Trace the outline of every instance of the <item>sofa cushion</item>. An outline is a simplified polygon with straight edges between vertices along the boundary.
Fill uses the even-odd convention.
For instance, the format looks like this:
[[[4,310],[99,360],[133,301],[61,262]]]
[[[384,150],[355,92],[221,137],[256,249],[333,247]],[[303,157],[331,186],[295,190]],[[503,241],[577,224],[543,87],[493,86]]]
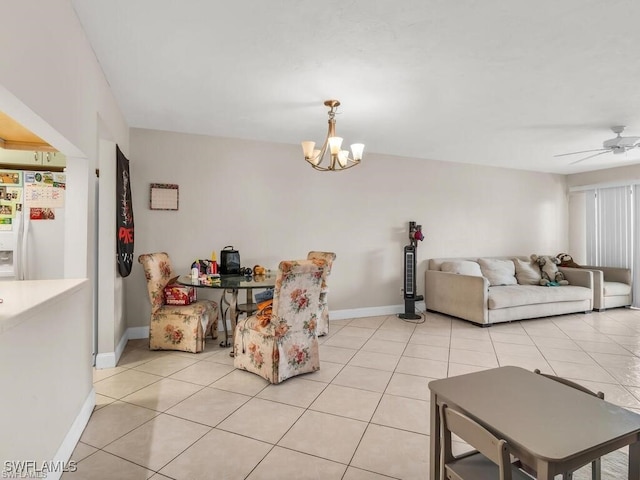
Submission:
[[[610,282],[604,281],[603,283],[604,297],[608,296],[629,295],[631,292],[631,285],[619,282]]]
[[[541,278],[541,272],[538,264],[530,261],[526,261],[515,257],[513,260],[515,268],[515,274],[518,284],[523,285],[539,285]]]
[[[473,276],[483,276],[480,267],[478,263],[471,261],[462,260],[460,261],[450,261],[442,263],[441,267],[441,271],[451,273]]]
[[[550,287],[535,285],[510,285],[506,286],[489,287],[488,309],[497,309],[536,304],[541,304],[566,301],[578,301],[592,298],[592,292],[589,288],[577,286],[566,286]]]
[[[515,275],[515,268],[514,263],[511,259],[506,260],[498,259],[489,259],[481,258],[477,260],[483,276],[488,279],[490,286],[507,285],[516,285],[517,281]]]

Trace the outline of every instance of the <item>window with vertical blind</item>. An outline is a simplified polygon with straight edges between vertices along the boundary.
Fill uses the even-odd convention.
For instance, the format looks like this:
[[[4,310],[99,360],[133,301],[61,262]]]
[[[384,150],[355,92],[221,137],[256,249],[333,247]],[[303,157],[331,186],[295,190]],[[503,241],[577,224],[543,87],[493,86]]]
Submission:
[[[634,276],[634,306],[640,306],[640,202],[637,198],[640,185],[626,185],[620,186],[594,189],[586,191],[586,216],[587,264],[592,265],[631,268]]]
[[[632,262],[632,276],[633,280],[632,291],[632,306],[637,308],[640,307],[640,184],[633,185],[633,199],[632,203],[633,211],[633,221]]]

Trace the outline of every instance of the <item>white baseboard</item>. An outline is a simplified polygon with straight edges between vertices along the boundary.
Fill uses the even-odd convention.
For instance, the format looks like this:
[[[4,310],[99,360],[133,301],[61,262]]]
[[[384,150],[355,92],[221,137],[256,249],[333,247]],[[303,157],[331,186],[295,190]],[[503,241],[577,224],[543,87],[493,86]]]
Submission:
[[[149,326],[143,327],[131,327],[127,329],[127,340],[136,339],[143,339],[149,337]]]
[[[404,304],[400,305],[393,305],[373,307],[366,307],[353,309],[337,310],[330,310],[330,320],[339,320],[374,316],[393,315],[404,312],[405,308]],[[416,311],[425,311],[426,307],[425,303],[422,301],[415,304]]]
[[[131,339],[148,338],[149,334],[149,327],[131,327],[126,330],[117,345],[115,352],[111,352],[101,353],[96,355],[96,369],[112,368],[116,366],[126,346],[128,340]]]
[[[109,352],[105,353],[100,353],[96,355],[95,368],[97,369],[112,368],[117,365],[115,352]]]
[[[95,406],[95,389],[92,387],[71,427],[67,433],[60,447],[53,458],[53,465],[67,465],[74,450],[89,420]],[[57,480],[61,477],[63,472],[52,471],[47,473],[47,479]]]
[[[394,305],[338,310],[330,310],[330,320],[339,320],[357,318],[399,314],[404,312],[405,307],[403,303],[402,305]],[[96,368],[110,368],[115,367],[126,344],[126,341],[130,339],[137,339],[148,338],[149,334],[149,326],[145,327],[130,327],[126,331],[118,345],[118,349],[114,352],[103,354],[98,354],[96,358]],[[424,301],[415,303],[416,312],[425,311],[426,307]],[[220,326],[218,331],[221,331]]]

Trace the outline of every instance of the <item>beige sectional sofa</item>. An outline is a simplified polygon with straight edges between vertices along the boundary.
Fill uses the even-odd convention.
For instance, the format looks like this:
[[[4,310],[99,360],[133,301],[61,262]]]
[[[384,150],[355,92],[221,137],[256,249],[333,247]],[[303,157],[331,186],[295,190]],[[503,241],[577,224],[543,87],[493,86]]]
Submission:
[[[464,319],[483,326],[502,322],[580,312],[590,312],[594,307],[594,275],[591,270],[559,267],[570,284],[566,286],[542,287],[535,275],[537,265],[531,263],[528,256],[516,257],[452,258],[429,259],[425,277],[425,302],[428,310],[442,313]]]

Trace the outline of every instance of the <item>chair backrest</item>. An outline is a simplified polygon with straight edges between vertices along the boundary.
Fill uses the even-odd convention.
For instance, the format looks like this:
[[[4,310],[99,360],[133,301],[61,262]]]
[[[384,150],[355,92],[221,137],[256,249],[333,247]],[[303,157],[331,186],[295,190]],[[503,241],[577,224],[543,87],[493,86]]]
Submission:
[[[316,331],[318,311],[317,307],[320,295],[322,281],[325,271],[325,261],[317,260],[296,260],[280,262],[276,279],[273,300],[271,324],[275,327],[275,337],[282,337],[292,330],[305,330],[310,335],[315,335]]]
[[[328,277],[330,275],[333,262],[336,258],[336,254],[332,252],[310,251],[307,256],[308,260],[316,259],[320,259],[325,260],[326,264],[325,271],[325,277]]]
[[[535,369],[533,373],[539,374],[545,377],[553,380],[583,392],[601,399],[604,399],[605,395],[602,391],[595,392],[577,383],[567,379],[550,374],[542,373],[539,369]]]
[[[322,282],[322,289],[325,290],[327,289],[327,277],[330,275],[333,262],[336,258],[336,254],[332,252],[310,251],[307,256],[307,259],[312,260],[317,259],[326,261],[325,273]]]
[[[444,404],[440,404],[440,415],[442,428],[443,450],[443,466],[446,468],[447,463],[451,463],[455,458],[452,453],[451,448],[451,433],[454,433],[498,466],[500,473],[499,480],[512,480],[512,474],[508,444],[505,440],[497,438],[482,426],[462,413],[451,408]]]
[[[158,253],[143,254],[138,257],[138,261],[143,267],[147,283],[149,297],[152,307],[152,311],[158,310],[164,303],[164,296],[163,289],[171,278],[175,277],[174,271],[168,254],[164,252],[156,252]]]

